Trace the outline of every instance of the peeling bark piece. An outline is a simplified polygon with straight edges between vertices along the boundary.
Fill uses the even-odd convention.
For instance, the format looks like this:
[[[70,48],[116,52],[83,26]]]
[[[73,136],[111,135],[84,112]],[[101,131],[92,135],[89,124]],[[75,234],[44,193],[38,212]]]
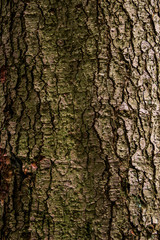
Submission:
[[[7,71],[5,66],[3,65],[0,70],[0,79],[1,83],[4,83],[6,80],[6,75]]]

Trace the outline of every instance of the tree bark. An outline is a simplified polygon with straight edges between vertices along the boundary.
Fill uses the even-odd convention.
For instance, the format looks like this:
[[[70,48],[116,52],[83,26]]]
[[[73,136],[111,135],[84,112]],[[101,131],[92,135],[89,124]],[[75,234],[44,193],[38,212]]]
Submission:
[[[160,4],[158,0],[41,0],[0,0],[0,21],[1,25],[0,52],[0,185],[0,219],[1,239],[13,240],[17,239],[32,240],[42,239],[49,240],[99,240],[133,240],[160,239],[160,166],[159,162],[160,156],[160,97],[159,78],[160,56],[159,52],[160,22]]]

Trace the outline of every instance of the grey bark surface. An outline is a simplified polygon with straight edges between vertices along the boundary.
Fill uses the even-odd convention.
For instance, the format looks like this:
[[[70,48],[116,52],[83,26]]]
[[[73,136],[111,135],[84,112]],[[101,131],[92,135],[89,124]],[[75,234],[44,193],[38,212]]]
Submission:
[[[160,4],[158,0],[51,0],[9,0],[0,0],[0,137],[0,219],[1,239],[17,240],[36,240],[40,239],[51,240],[117,240],[130,239],[141,240],[152,239],[156,240],[160,239],[160,165],[160,95],[159,78],[160,56],[159,52],[160,30]]]

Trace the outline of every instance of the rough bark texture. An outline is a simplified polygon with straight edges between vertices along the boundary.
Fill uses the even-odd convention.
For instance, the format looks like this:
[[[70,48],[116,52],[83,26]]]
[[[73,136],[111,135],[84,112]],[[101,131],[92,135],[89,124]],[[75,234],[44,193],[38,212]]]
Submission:
[[[0,219],[1,239],[18,240],[24,239],[73,240],[109,240],[132,239],[141,240],[152,239],[156,240],[160,239],[160,163],[160,99],[159,74],[160,4],[158,0],[37,0],[0,0],[0,23],[1,28],[0,49],[0,196]]]

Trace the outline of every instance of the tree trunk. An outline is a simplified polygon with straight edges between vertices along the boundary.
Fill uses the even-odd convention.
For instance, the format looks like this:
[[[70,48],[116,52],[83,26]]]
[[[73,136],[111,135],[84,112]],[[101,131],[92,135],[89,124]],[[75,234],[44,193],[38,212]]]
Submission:
[[[0,219],[1,239],[16,240],[35,240],[39,239],[52,240],[114,240],[129,239],[141,240],[152,239],[156,240],[160,239],[160,163],[160,101],[159,74],[160,58],[159,54],[160,24],[160,5],[159,0],[37,0],[0,0],[1,5],[0,10],[1,35],[0,44],[0,191]]]

